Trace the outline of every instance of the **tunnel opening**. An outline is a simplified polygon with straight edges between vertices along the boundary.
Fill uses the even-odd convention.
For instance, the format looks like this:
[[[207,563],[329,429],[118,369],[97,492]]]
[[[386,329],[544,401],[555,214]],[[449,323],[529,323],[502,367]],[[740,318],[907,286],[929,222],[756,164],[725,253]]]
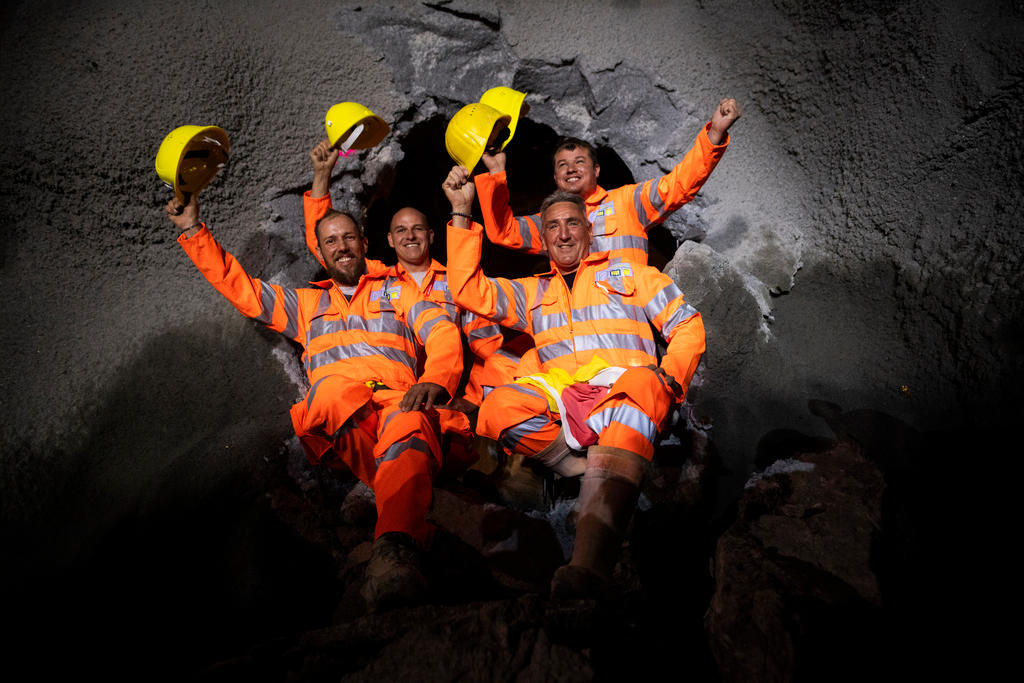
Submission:
[[[394,251],[388,244],[386,237],[392,216],[402,208],[410,206],[424,212],[434,233],[431,256],[442,264],[447,262],[445,230],[451,209],[440,186],[454,163],[443,148],[447,117],[437,115],[413,126],[401,141],[403,156],[391,173],[390,191],[383,195],[370,196],[365,215],[366,232],[370,243],[367,256],[391,264],[398,262]],[[518,124],[515,136],[506,149],[506,168],[509,180],[510,205],[514,215],[529,215],[535,213],[546,196],[555,190],[551,162],[553,150],[562,136],[549,126],[524,118]],[[481,261],[482,267],[489,276],[518,277],[547,270],[547,259],[494,245],[485,239]],[[609,145],[595,144],[600,170],[599,183],[606,188],[614,188],[635,182],[633,174],[617,152]],[[676,247],[675,237],[663,226],[657,225],[650,230],[650,263],[661,268],[671,259]],[[472,172],[474,176],[488,171],[481,161]],[[482,222],[478,203],[474,203],[473,214],[475,221]]]

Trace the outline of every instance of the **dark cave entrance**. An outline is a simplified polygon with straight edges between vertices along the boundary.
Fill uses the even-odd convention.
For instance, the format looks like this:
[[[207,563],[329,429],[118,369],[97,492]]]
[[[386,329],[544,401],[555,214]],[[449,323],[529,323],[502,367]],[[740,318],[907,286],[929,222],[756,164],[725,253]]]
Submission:
[[[391,187],[387,197],[371,197],[368,201],[365,224],[370,244],[367,256],[392,264],[396,263],[395,253],[387,244],[386,236],[391,218],[400,208],[411,206],[425,213],[435,234],[431,254],[439,262],[446,263],[445,226],[448,222],[450,207],[440,187],[453,163],[444,148],[444,135],[448,118],[438,115],[417,124],[402,139],[403,159],[379,182],[379,187]],[[506,150],[511,207],[515,216],[535,213],[543,199],[555,189],[551,167],[551,154],[561,136],[548,126],[525,118],[519,121],[515,137]],[[490,276],[517,277],[548,268],[546,259],[492,245],[485,240],[482,262],[485,272]],[[613,188],[635,182],[633,175],[621,157],[610,146],[596,144],[602,187]],[[658,226],[650,231],[650,263],[660,268],[671,259],[676,247],[675,239],[665,227]],[[487,171],[481,162],[474,170],[474,175]],[[474,219],[481,222],[479,208],[474,205]]]

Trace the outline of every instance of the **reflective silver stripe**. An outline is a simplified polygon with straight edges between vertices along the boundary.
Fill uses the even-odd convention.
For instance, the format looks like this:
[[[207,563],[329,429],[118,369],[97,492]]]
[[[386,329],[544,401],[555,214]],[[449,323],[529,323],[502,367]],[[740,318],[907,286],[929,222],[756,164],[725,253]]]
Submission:
[[[537,287],[535,295],[534,306],[532,310],[532,322],[533,332],[535,333],[541,330],[544,324],[541,312],[541,303],[551,283],[551,277],[540,277],[537,282]],[[549,327],[542,329],[550,329]]]
[[[385,313],[379,318],[373,318],[368,320],[356,315],[351,315],[346,318],[334,320],[320,318],[313,320],[310,324],[310,329],[307,339],[312,340],[321,336],[338,332],[356,330],[378,333],[393,334],[411,340],[411,334],[407,326],[396,318],[390,313]]]
[[[653,443],[658,435],[658,430],[656,425],[649,417],[636,407],[624,404],[618,404],[604,409],[588,418],[585,423],[594,431],[599,434],[613,422],[618,422],[636,431],[648,441]]]
[[[591,321],[606,320],[629,319],[646,322],[647,319],[642,308],[638,306],[624,303],[619,295],[609,296],[611,303],[573,308],[572,312],[574,321]]]
[[[573,354],[573,345],[568,341],[560,341],[542,346],[538,344],[536,348],[541,363],[545,363],[562,356]]]
[[[415,321],[424,311],[432,309],[441,309],[441,306],[433,302],[424,300],[418,302],[412,306],[409,312],[409,317],[410,321]]]
[[[665,322],[661,331],[662,335],[668,338],[676,326],[684,322],[697,315],[698,311],[693,307],[685,303],[678,307],[674,313]]]
[[[330,298],[329,290],[323,290],[321,293],[317,308],[314,316],[320,316],[325,315],[331,303]]]
[[[415,371],[416,365],[416,359],[401,350],[385,346],[373,346],[365,342],[356,343],[336,346],[311,356],[308,362],[308,369],[310,373],[321,367],[340,360],[364,357],[383,356],[389,360],[403,364]]]
[[[648,241],[646,237],[627,235],[622,236],[613,236],[609,237],[595,236],[591,248],[591,252],[604,251],[608,251],[631,248],[640,250],[647,254],[648,250]]]
[[[501,348],[498,348],[494,353],[494,355],[498,355],[504,357],[513,361],[517,362],[522,359],[520,357]]]
[[[626,349],[644,352],[653,357],[656,356],[656,347],[653,341],[636,335],[628,334],[596,334],[592,335],[574,335],[573,340],[577,351],[585,351],[607,349]]]
[[[473,329],[466,334],[469,341],[473,341],[492,337],[496,335],[500,334],[500,327],[497,325],[490,325],[490,326]]]
[[[396,459],[402,455],[405,451],[412,449],[416,449],[428,454],[431,453],[429,446],[426,442],[419,438],[414,436],[404,441],[392,444],[383,455],[377,457],[376,461],[378,465],[388,461]]]
[[[260,295],[261,311],[259,315],[255,317],[255,320],[266,325],[270,325],[272,321],[274,308],[276,301],[276,293],[272,286],[268,283],[261,281],[261,290]]]
[[[533,247],[533,243],[531,229],[531,220],[535,222],[539,227],[540,221],[540,213],[529,217],[515,217],[519,227],[520,235],[522,239],[522,249],[529,249]],[[538,235],[540,231],[538,227]]]
[[[394,418],[403,413],[403,411],[399,410],[395,410],[390,413],[379,428],[379,433],[382,434],[387,426]]]
[[[503,385],[503,388],[510,389],[525,394],[534,398],[541,398],[546,400],[545,396],[540,389],[520,383],[512,383]]]
[[[523,332],[527,327],[525,319],[525,292],[520,284],[508,280],[504,280],[511,283],[515,299],[516,311],[517,314],[524,314],[513,325],[507,321],[508,313],[508,298],[498,280],[491,278],[487,279],[494,285],[496,292],[496,314],[495,319],[506,326]],[[521,292],[522,299],[520,302],[520,293]]]
[[[508,300],[506,295],[499,282],[493,278],[488,278],[496,289],[496,316],[499,320],[503,320],[506,318],[508,306]]]
[[[426,341],[430,334],[433,327],[438,323],[442,321],[449,320],[446,316],[436,316],[426,322],[418,328],[417,332],[420,339]]]
[[[649,199],[651,204],[659,214],[659,218],[663,214],[665,205],[658,190],[660,179],[655,179],[648,181],[650,185]]]
[[[298,301],[297,292],[293,289],[282,289],[282,296],[286,318],[286,325],[283,332],[288,338],[293,339],[298,336]]]
[[[524,437],[530,434],[536,433],[551,423],[551,420],[545,415],[537,415],[504,430],[500,436],[500,441],[504,447],[511,451],[515,449]]]
[[[644,207],[642,203],[642,197],[644,193],[644,184],[640,183],[635,186],[633,192],[633,201],[634,207],[639,223],[646,228],[651,222],[647,215]]]
[[[520,283],[514,281],[510,281],[514,296],[516,320],[525,330],[526,310],[527,297],[525,287]]]
[[[306,399],[307,410],[311,405],[319,384],[323,382],[328,377],[323,377],[315,383],[311,387]]]
[[[656,293],[644,307],[644,311],[652,322],[658,315],[664,311],[675,298],[682,296],[682,293],[674,282],[668,282],[661,290]]]
[[[563,326],[568,325],[568,317],[563,313],[556,313],[548,315],[541,315],[538,308],[534,316],[533,327],[533,332],[537,333]]]
[[[601,207],[599,206],[598,208],[590,212],[588,216],[589,219],[592,224],[592,233],[595,238],[605,234],[605,216],[603,211],[600,215],[597,215]],[[599,251],[592,246],[591,251]]]
[[[432,310],[437,310],[444,311],[442,307],[435,303],[427,301],[419,301],[410,308],[409,319],[410,326],[414,326],[419,338],[425,340],[429,332],[437,321],[443,319],[449,319],[447,315],[443,316],[435,316],[421,325],[416,326],[416,322],[423,313]]]

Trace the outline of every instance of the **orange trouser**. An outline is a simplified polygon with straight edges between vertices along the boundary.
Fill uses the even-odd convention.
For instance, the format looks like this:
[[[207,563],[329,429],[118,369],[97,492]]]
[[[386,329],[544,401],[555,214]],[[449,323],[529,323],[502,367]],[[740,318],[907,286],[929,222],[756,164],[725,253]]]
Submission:
[[[430,542],[431,530],[426,516],[432,500],[432,481],[442,465],[437,411],[401,411],[398,406],[404,391],[380,390],[369,395],[368,400],[352,412],[352,395],[365,390],[342,378],[329,377],[318,384],[311,400],[297,404],[303,408],[293,412],[293,422],[311,460],[330,466],[347,468],[374,491],[378,516],[374,537],[393,531],[406,533],[425,546]]]
[[[615,447],[636,453],[649,460],[653,457],[654,446],[660,432],[664,427],[674,402],[671,394],[659,377],[650,368],[629,368],[612,386],[607,394],[589,412],[586,423],[598,436],[597,445]],[[499,387],[490,392],[481,405],[477,426],[478,434],[498,441],[507,452],[534,456],[554,440],[561,428],[560,416],[550,410],[546,399],[539,388],[522,384],[512,384]]]

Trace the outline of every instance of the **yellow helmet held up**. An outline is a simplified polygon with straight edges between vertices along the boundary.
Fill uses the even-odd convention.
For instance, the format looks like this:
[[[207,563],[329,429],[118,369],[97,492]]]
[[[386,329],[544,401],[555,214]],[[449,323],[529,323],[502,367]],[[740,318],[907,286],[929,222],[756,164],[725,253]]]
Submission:
[[[464,167],[471,173],[485,150],[499,143],[503,134],[507,134],[510,117],[490,106],[479,102],[464,106],[450,120],[445,133],[445,143],[448,153],[456,163]]]
[[[155,160],[156,173],[167,186],[173,188],[176,197],[183,205],[189,201],[188,195],[197,193],[204,188],[228,161],[230,145],[226,132],[218,126],[185,125],[174,129],[165,138],[161,144]]]
[[[357,138],[349,147],[356,149],[367,149],[379,144],[390,131],[389,125],[380,117],[363,105],[355,102],[341,102],[330,107],[325,116],[325,126],[328,138],[332,146],[336,146],[345,140],[354,127],[363,124],[363,129]]]
[[[503,149],[514,136],[519,118],[526,115],[530,111],[530,106],[525,100],[527,94],[502,85],[487,90],[480,99],[480,103],[488,105],[511,118],[508,125],[509,133],[507,138],[500,148]]]

